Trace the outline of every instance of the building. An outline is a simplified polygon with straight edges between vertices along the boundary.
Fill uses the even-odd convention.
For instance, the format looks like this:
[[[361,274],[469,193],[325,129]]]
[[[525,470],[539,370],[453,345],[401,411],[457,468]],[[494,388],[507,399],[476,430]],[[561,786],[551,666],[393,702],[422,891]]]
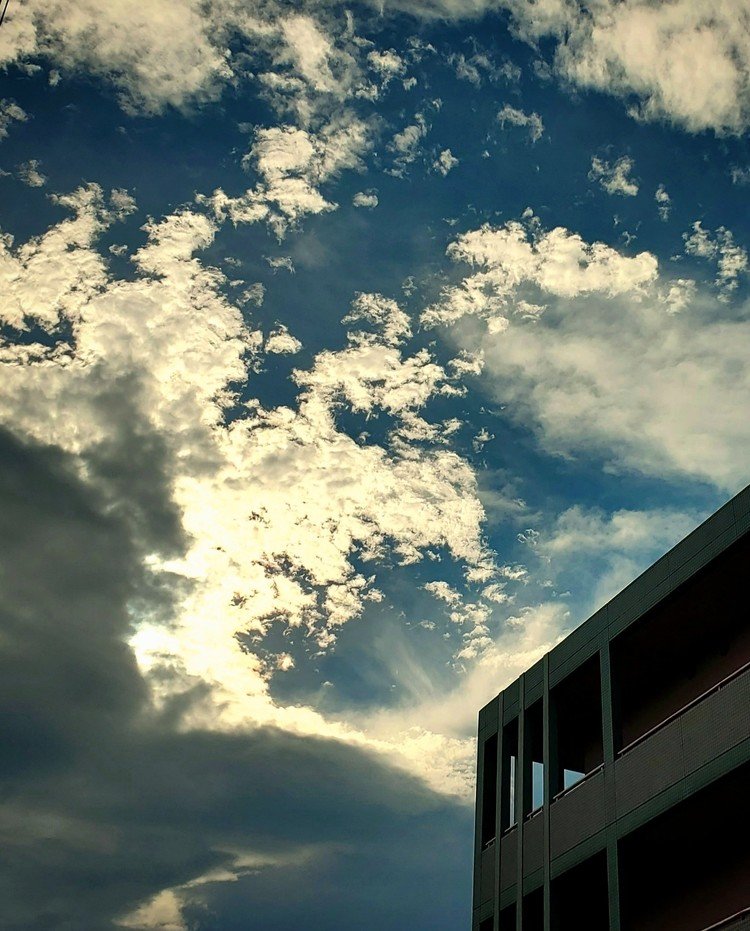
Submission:
[[[703,929],[750,929],[750,486],[734,498],[498,695],[479,714],[478,767],[473,916],[472,931],[565,931],[590,928],[617,931],[699,931]]]

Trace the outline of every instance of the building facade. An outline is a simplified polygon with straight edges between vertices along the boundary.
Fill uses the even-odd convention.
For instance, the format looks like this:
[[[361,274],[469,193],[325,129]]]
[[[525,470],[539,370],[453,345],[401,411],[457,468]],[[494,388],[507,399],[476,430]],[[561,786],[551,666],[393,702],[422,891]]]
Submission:
[[[750,929],[750,487],[741,492],[485,706],[479,713],[473,931],[572,931],[586,928],[618,931],[686,931]]]

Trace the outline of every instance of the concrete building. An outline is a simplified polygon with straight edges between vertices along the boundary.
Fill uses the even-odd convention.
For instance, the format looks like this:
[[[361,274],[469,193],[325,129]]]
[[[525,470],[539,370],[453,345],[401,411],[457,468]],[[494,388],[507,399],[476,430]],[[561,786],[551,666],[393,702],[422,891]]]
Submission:
[[[750,486],[728,503],[498,695],[479,714],[478,766],[473,915],[472,931],[569,931],[586,928],[617,931],[686,931],[750,929]]]

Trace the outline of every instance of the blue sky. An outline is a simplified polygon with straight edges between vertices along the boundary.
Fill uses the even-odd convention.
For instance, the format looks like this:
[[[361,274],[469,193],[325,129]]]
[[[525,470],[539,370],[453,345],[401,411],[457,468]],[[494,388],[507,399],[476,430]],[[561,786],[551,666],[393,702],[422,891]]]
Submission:
[[[470,914],[474,730],[478,708],[747,482],[750,320],[747,277],[750,98],[744,0],[727,0],[709,13],[695,0],[574,4],[559,0],[417,0],[352,4],[239,0],[57,3],[11,0],[0,34],[0,447],[3,507],[0,668],[4,735],[1,888],[7,929],[213,929],[415,931],[467,927]]]

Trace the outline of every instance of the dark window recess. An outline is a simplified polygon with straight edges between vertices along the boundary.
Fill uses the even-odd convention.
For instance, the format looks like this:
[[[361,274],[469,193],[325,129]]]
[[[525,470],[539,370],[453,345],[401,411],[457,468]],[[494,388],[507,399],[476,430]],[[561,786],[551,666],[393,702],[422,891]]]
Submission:
[[[552,690],[550,697],[551,753],[551,786],[553,795],[574,784],[603,762],[602,711],[599,654],[597,653],[579,667]]]
[[[479,931],[494,931],[494,917],[490,916],[482,921],[479,926]]]
[[[625,837],[620,843],[619,859],[620,877],[620,897],[623,931],[683,931],[708,928],[750,906],[750,797],[750,764],[745,764],[675,806]],[[727,923],[727,929],[746,925]]]
[[[606,853],[602,851],[556,878],[551,884],[551,931],[569,931],[580,928],[605,929],[609,927],[607,870]]]
[[[543,887],[542,886],[523,897],[523,927],[524,931],[544,931],[544,897]]]
[[[483,752],[482,820],[481,838],[483,847],[496,836],[497,788],[497,767],[498,737],[495,733],[485,741]]]
[[[516,822],[516,776],[518,753],[518,719],[516,718],[505,726],[503,732],[503,758],[501,796],[501,831],[505,831]]]
[[[544,799],[543,729],[543,704],[541,699],[526,710],[524,737],[525,750],[524,755],[524,815],[542,806]]]
[[[746,535],[611,642],[617,750],[622,749],[750,661],[750,625],[747,621],[747,568],[750,557],[750,535]]]
[[[499,918],[499,931],[515,931],[516,923],[516,906],[515,902],[509,905],[500,911]]]

